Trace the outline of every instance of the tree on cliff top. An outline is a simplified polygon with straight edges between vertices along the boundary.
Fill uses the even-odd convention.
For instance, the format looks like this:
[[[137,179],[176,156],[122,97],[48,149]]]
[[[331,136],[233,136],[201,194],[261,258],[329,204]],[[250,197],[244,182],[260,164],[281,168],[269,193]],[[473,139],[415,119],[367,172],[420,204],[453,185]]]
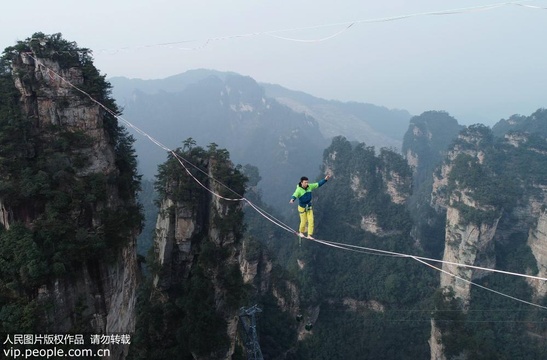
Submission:
[[[0,202],[4,215],[0,232],[0,332],[31,332],[44,331],[49,325],[42,323],[36,312],[39,304],[38,288],[59,277],[67,276],[89,262],[99,262],[114,258],[117,249],[125,245],[140,227],[142,214],[135,200],[140,181],[136,168],[136,156],[132,147],[133,139],[117,122],[116,117],[105,111],[99,111],[106,140],[114,153],[115,170],[107,173],[89,171],[90,150],[97,140],[83,130],[70,129],[46,120],[39,128],[34,106],[47,95],[36,91],[49,85],[27,66],[22,66],[23,57],[34,59],[29,64],[39,66],[37,58],[61,70],[69,70],[81,74],[82,82],[79,87],[93,98],[113,111],[118,112],[116,104],[110,96],[110,85],[94,66],[89,50],[63,39],[61,34],[46,35],[36,32],[32,37],[5,49],[0,60]],[[58,106],[72,107],[75,101],[95,106],[90,98],[74,89],[70,96],[45,99],[51,101],[65,101]],[[21,88],[31,90],[23,94]]]

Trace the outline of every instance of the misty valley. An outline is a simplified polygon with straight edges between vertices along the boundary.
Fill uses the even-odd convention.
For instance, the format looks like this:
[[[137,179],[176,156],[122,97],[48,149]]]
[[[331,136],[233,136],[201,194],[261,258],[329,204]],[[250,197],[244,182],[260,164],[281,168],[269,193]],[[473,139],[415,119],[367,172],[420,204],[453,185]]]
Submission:
[[[83,334],[90,351],[107,351],[113,359],[539,359],[547,358],[547,109],[541,108],[531,114],[510,114],[491,127],[479,123],[465,127],[445,111],[433,110],[417,115],[372,104],[326,100],[230,72],[198,69],[160,80],[117,78],[107,79],[94,66],[91,52],[58,35],[37,34],[6,49],[1,57],[0,98],[0,334]],[[298,236],[299,209],[288,201],[302,176],[315,183],[330,175],[313,194],[314,235],[311,239]],[[90,334],[126,334],[128,342],[92,343]],[[7,346],[3,338],[5,353],[13,357],[18,349],[48,349],[51,344]]]

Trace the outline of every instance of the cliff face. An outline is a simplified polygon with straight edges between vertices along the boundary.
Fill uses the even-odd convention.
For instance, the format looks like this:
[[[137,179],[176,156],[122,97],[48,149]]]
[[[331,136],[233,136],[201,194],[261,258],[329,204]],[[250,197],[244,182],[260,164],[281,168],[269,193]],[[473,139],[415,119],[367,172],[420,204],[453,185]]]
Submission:
[[[408,163],[412,168],[414,172],[414,186],[419,187],[426,182],[434,167],[440,163],[450,144],[457,136],[458,133],[462,128],[453,117],[444,112],[434,111],[429,111],[417,116],[413,117],[410,121],[409,127],[404,137],[402,149]]]
[[[442,249],[441,242],[436,240],[444,230],[444,223],[431,207],[437,207],[437,204],[431,204],[430,197],[432,191],[436,192],[437,183],[433,184],[432,173],[440,164],[448,152],[450,145],[457,137],[459,132],[462,128],[454,118],[444,112],[436,111],[428,111],[411,119],[408,129],[405,135],[402,150],[408,164],[413,170],[413,189],[411,197],[408,201],[414,221],[412,236],[421,247],[430,254],[438,254]],[[447,174],[443,173],[440,177],[441,181],[446,181]],[[446,171],[447,167],[442,166],[441,171]]]
[[[495,268],[495,252],[493,240],[499,218],[492,223],[486,222],[479,225],[475,224],[469,224],[462,226],[460,212],[456,209],[449,207],[447,211],[446,237],[445,250],[443,257],[444,261],[456,263],[467,264],[490,268]],[[487,273],[444,263],[442,268],[451,274],[441,273],[440,287],[452,287],[459,298],[467,305],[470,299],[470,283],[455,277],[455,276],[467,280],[474,280],[486,275]]]
[[[495,243],[506,241],[514,232],[527,234],[529,246],[536,260],[539,271],[544,271],[544,248],[540,245],[544,235],[544,208],[546,200],[546,187],[542,184],[540,179],[534,180],[533,170],[528,173],[521,171],[510,190],[514,192],[503,199],[509,202],[514,202],[513,206],[507,203],[500,203],[499,198],[490,196],[490,201],[480,194],[487,191],[488,182],[495,178],[500,178],[498,174],[480,170],[487,167],[485,160],[494,151],[491,145],[485,145],[485,134],[475,133],[472,130],[461,134],[459,141],[449,153],[439,172],[434,176],[433,191],[431,201],[433,206],[440,211],[446,211],[446,238],[444,260],[486,267],[495,267]],[[543,154],[537,147],[518,148],[529,141],[529,136],[524,134],[514,134],[505,137],[504,141],[498,145],[509,160],[521,161],[520,157],[529,155],[541,162],[547,161]],[[477,279],[487,275],[485,271],[457,269],[450,265],[445,265],[447,271],[461,275],[468,280]],[[462,176],[466,176],[462,170],[466,170],[470,173],[478,171],[481,177],[479,187],[470,186],[469,180],[462,180]],[[443,273],[441,277],[441,286],[449,286],[459,282],[450,276]],[[468,303],[469,287],[459,284],[457,294]],[[536,294],[544,294],[544,290],[535,287]],[[523,152],[518,155],[508,155],[518,150]],[[496,189],[494,183],[494,191],[503,193],[504,189]],[[495,170],[502,174],[504,169],[500,168]],[[461,162],[468,162],[464,169]],[[453,174],[456,166],[458,175]],[[511,167],[510,162],[503,165]]]
[[[431,319],[431,331],[429,343],[431,355],[430,360],[446,360],[446,357],[444,353],[444,347],[442,341],[442,334],[440,330],[435,321],[435,320]]]
[[[215,143],[228,150],[233,161],[240,164],[252,164],[258,168],[262,177],[259,187],[263,189],[263,198],[270,205],[280,209],[286,209],[283,190],[294,185],[293,173],[301,173],[314,178],[320,163],[320,156],[327,143],[316,120],[309,116],[292,110],[266,95],[263,88],[252,78],[231,73],[223,73],[211,71],[190,72],[166,80],[140,81],[129,87],[136,89],[119,95],[118,100],[126,96],[127,103],[123,102],[126,115],[144,131],[159,134],[164,144],[172,148],[179,146],[181,134],[190,134],[197,144]],[[158,164],[164,161],[163,156],[151,142],[136,140],[135,146],[139,155],[139,164],[145,177],[154,177]],[[306,144],[306,152],[302,151],[302,144]],[[157,120],[153,123],[149,121],[150,117]],[[154,89],[147,89],[150,84]]]
[[[545,140],[523,133],[515,133],[494,141],[490,130],[479,126],[473,126],[462,132],[434,177],[431,205],[446,217],[444,261],[495,269],[498,262],[510,263],[507,257],[516,254],[506,254],[498,248],[519,248],[522,269],[516,271],[544,277],[546,273],[547,249],[545,206],[547,200],[542,169],[547,168],[547,159],[544,152]],[[470,281],[476,281],[492,273],[443,263],[439,286],[446,292],[450,288],[455,299],[459,299],[464,313],[473,303]],[[430,343],[432,360],[446,358],[443,348],[443,332],[433,320]],[[543,281],[527,280],[534,296],[527,301],[540,301],[546,294],[546,287]],[[525,256],[529,252],[533,260]],[[464,355],[466,349],[460,349]],[[521,242],[517,239],[528,239]]]
[[[537,262],[538,272],[537,276],[542,277],[547,277],[547,217],[545,210],[540,210],[537,220],[537,225],[530,228],[528,240],[528,244]],[[536,301],[547,296],[547,282],[528,278],[528,282],[533,289]]]
[[[166,299],[170,299],[170,289],[177,284],[190,281],[191,272],[198,266],[197,261],[201,251],[201,244],[195,240],[196,235],[207,237],[203,241],[209,241],[221,250],[226,250],[229,254],[225,260],[225,264],[238,264],[239,246],[235,246],[233,240],[219,237],[217,228],[207,219],[205,224],[201,222],[197,212],[204,210],[194,206],[189,209],[189,204],[179,202],[175,203],[168,199],[164,199],[160,208],[160,214],[169,214],[158,216],[156,228],[157,233],[155,245],[161,270],[154,278],[154,284]],[[211,355],[202,355],[194,354],[195,359],[231,359],[235,349],[237,334],[237,308],[226,309],[226,294],[227,290],[219,281],[219,268],[213,267],[208,277],[212,281],[214,292],[214,301],[215,305],[212,311],[218,312],[227,325],[225,332],[230,341],[228,348],[224,350],[224,355],[215,354]],[[208,213],[218,215],[223,213],[213,203],[209,203]]]
[[[449,152],[441,168],[440,174],[434,175],[432,205],[439,210],[444,209],[446,216],[445,248],[443,257],[443,261],[467,264],[484,267],[495,267],[495,250],[493,241],[499,219],[499,215],[485,221],[470,222],[462,217],[462,212],[470,208],[480,212],[497,211],[493,205],[481,203],[472,197],[476,190],[456,181],[453,186],[449,180],[454,167],[454,163],[459,156],[466,155],[478,164],[482,164],[485,155],[481,147],[483,139],[480,134],[463,132],[459,137],[458,141]],[[463,300],[464,304],[468,305],[471,285],[464,280],[472,281],[485,275],[487,273],[444,263],[442,269],[450,274],[441,273],[441,287],[451,287],[455,290],[456,296]]]
[[[386,243],[404,233],[408,233],[410,229],[404,226],[407,221],[406,205],[412,190],[412,171],[402,156],[386,149],[381,149],[377,155],[375,149],[362,143],[354,145],[343,137],[335,137],[331,145],[324,153],[324,161],[323,170],[325,174],[332,174],[333,178],[317,192],[317,213],[323,215],[317,223],[333,221],[338,223],[339,228],[358,233],[355,237],[360,245],[376,242]],[[352,293],[346,295],[330,294],[327,289],[326,293],[332,296],[315,308],[309,310],[311,320],[318,318],[323,306],[328,307],[334,304],[347,308],[349,312],[366,313],[383,313],[385,305],[381,299],[371,298],[364,299]],[[330,234],[323,228],[325,238],[341,238],[336,234]],[[316,258],[307,259],[314,264],[309,265],[317,268]],[[308,264],[303,260],[298,264],[304,269]],[[394,220],[391,214],[398,214],[401,221]],[[343,241],[353,238],[346,235]],[[373,277],[369,274],[363,277]]]
[[[76,60],[69,66],[62,65],[53,55],[58,41],[65,42],[54,35],[36,46],[19,44],[25,50],[11,52],[9,60],[11,77],[18,96],[12,98],[19,115],[0,123],[9,133],[4,133],[0,179],[12,191],[0,193],[0,221],[8,237],[11,230],[29,232],[33,245],[37,250],[34,261],[44,264],[39,273],[33,272],[34,280],[20,279],[30,295],[30,303],[49,304],[35,320],[36,332],[56,332],[133,333],[135,326],[135,305],[138,276],[135,241],[139,228],[139,212],[135,202],[135,168],[120,159],[121,152],[115,148],[127,137],[118,129],[114,118],[106,119],[108,115],[97,105],[77,92],[74,87],[85,88],[89,86],[90,71],[98,76],[98,86],[108,86],[96,72],[90,60],[80,62]],[[114,230],[106,215],[115,212],[119,214],[117,221],[126,221],[126,225],[119,225],[118,231]],[[127,352],[127,346],[115,345],[111,349],[113,358],[123,358]],[[79,50],[71,45],[66,51],[72,59]],[[127,176],[128,182],[123,186],[119,176]],[[13,152],[9,155],[15,163],[5,160],[9,150]],[[27,180],[36,187],[25,188]],[[128,168],[120,169],[120,163],[127,164]],[[98,97],[98,101],[107,102],[107,98]],[[27,230],[17,230],[21,223]],[[17,297],[16,293],[11,293],[10,297]]]
[[[167,326],[163,335],[167,338],[175,333],[182,333],[184,340],[176,340],[181,344],[173,346],[184,346],[195,359],[231,359],[236,347],[239,308],[238,304],[243,290],[243,277],[241,272],[242,204],[237,201],[227,201],[213,194],[225,194],[226,190],[211,178],[229,182],[234,180],[223,176],[240,176],[224,153],[210,148],[208,153],[199,148],[180,155],[191,159],[203,169],[199,180],[210,192],[198,185],[171,156],[165,166],[165,171],[158,181],[162,183],[160,207],[156,228],[155,253],[158,268],[154,273],[154,288],[150,300],[166,311],[171,303],[180,308],[180,314],[174,319],[165,314],[163,320]],[[214,325],[202,321],[202,316],[214,319]],[[191,338],[199,334],[200,338],[193,344]],[[243,187],[241,181],[231,187]],[[252,275],[246,274],[247,279]]]
[[[350,208],[363,209],[358,211],[358,223],[353,225],[375,235],[383,237],[399,233],[400,229],[395,229],[396,227],[386,223],[386,217],[381,213],[366,211],[371,208],[363,204],[378,203],[385,203],[385,209],[391,206],[395,207],[404,206],[407,202],[412,192],[412,176],[411,169],[400,155],[386,149],[381,149],[377,156],[373,147],[369,147],[362,143],[353,147],[344,137],[336,137],[325,153],[324,172],[334,174],[334,181],[338,184],[343,184],[351,194]],[[326,186],[324,192],[331,192]]]
[[[117,254],[114,262],[90,262],[74,273],[70,279],[64,278],[55,279],[52,284],[45,285],[39,289],[39,298],[45,302],[50,301],[54,304],[51,312],[48,316],[48,321],[54,324],[51,331],[62,332],[73,331],[84,318],[86,322],[83,326],[97,333],[118,334],[130,334],[134,332],[136,319],[135,306],[139,275],[134,240]],[[112,345],[110,349],[114,358],[124,358],[128,350],[127,346]],[[79,309],[83,306],[85,310],[79,313]]]

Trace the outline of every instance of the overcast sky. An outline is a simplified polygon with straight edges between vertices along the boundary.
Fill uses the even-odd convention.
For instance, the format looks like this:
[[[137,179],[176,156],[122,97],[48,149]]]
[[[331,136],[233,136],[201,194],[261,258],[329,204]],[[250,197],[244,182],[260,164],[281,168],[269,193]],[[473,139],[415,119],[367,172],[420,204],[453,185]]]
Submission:
[[[429,110],[446,110],[462,124],[482,123],[490,125],[513,114],[529,115],[547,103],[547,0],[519,1],[524,6],[484,0],[385,0],[275,0],[96,0],[89,2],[70,0],[26,0],[3,2],[0,26],[0,45],[3,49],[29,37],[35,32],[62,33],[65,39],[92,50],[96,67],[109,78],[115,76],[146,79],[163,78],[199,68],[231,71],[250,76],[260,82],[274,83],[326,99],[365,102],[396,109],[405,109],[415,116]],[[432,14],[440,11],[469,8],[453,14]],[[477,8],[491,3],[501,5],[493,8]],[[393,17],[408,15],[400,20]]]

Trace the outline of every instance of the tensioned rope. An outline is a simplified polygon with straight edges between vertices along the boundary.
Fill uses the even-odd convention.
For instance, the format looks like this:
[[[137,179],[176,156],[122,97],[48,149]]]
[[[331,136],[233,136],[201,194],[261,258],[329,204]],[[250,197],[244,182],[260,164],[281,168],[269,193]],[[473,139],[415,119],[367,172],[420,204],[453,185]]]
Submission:
[[[482,5],[471,7],[447,10],[426,12],[394,16],[380,18],[359,20],[349,22],[333,24],[322,25],[310,27],[305,27],[292,29],[280,30],[273,32],[268,32],[263,34],[288,41],[305,42],[322,42],[333,38],[350,29],[353,25],[358,24],[373,23],[388,22],[410,18],[414,17],[434,15],[450,15],[468,13],[480,11],[486,11],[504,6],[511,5],[521,2],[522,1],[515,1],[513,2],[509,2],[486,5]],[[305,40],[293,38],[283,37],[274,34],[274,33],[301,30],[315,29],[328,26],[335,26],[337,25],[345,25],[346,27],[340,31],[332,35],[323,38],[310,40]]]
[[[315,239],[309,239],[313,241],[320,242],[325,245],[336,247],[337,246],[345,246],[345,247],[377,252],[381,253],[386,254],[396,255],[402,257],[414,258],[426,261],[430,261],[435,262],[462,267],[465,267],[474,269],[487,271],[500,273],[508,275],[518,276],[533,279],[547,281],[547,278],[536,276],[513,272],[489,268],[466,264],[463,264],[449,261],[430,258],[407,254],[400,253],[386,250],[383,250],[366,247],[348,244],[338,243],[325,240]]]
[[[148,139],[162,149],[174,156],[184,169],[187,174],[199,185],[213,195],[227,201],[243,201],[247,203],[260,214],[260,215],[287,231],[297,233],[287,225],[241,195],[188,160],[183,157],[174,150],[169,148],[118,114],[93,98],[90,94],[79,88],[50,68],[45,65],[29,53],[25,53],[25,55],[33,59],[37,65],[43,67],[49,75],[53,74],[65,83],[77,91],[83,94],[87,97],[94,103],[135,131]],[[228,198],[217,193],[210,189],[194,176],[184,163],[188,164],[212,180],[233,193],[239,197],[237,198]]]
[[[385,251],[380,251],[384,255],[396,256],[410,258],[434,269],[438,271],[446,274],[483,289],[494,293],[511,299],[517,301],[540,308],[547,310],[547,307],[537,304],[521,299],[515,297],[489,288],[466,279],[462,277],[445,270],[441,268],[436,267],[426,262],[423,257],[415,256],[403,256],[399,254],[393,252]],[[328,246],[330,246],[344,250],[357,251],[356,249],[366,249],[373,250],[368,248],[356,246],[352,246],[348,244],[343,244],[330,242],[322,240],[314,239],[310,239]],[[502,271],[498,271],[506,274],[517,275],[522,275],[524,274],[511,273]],[[473,266],[472,267],[486,270],[497,271],[494,269],[489,269]],[[432,261],[439,261],[434,259],[429,259]],[[448,263],[450,262],[440,261],[439,262]]]
[[[291,232],[296,232],[287,225],[263,209],[262,209],[220,181],[204,171],[193,163],[183,157],[175,151],[170,149],[124,118],[119,115],[115,115],[111,110],[110,114],[122,121],[122,122],[150,140],[174,156],[184,169],[189,176],[200,186],[213,195],[224,200],[231,201],[244,201],[262,216],[284,230]],[[185,162],[209,178],[232,192],[240,198],[228,198],[216,193],[205,185],[191,173],[184,163]]]
[[[535,0],[519,0],[515,1],[504,2],[468,7],[408,14],[377,18],[316,25],[314,26],[298,27],[274,30],[253,32],[244,34],[230,35],[206,38],[202,45],[194,47],[178,47],[177,45],[200,41],[199,39],[185,40],[137,46],[133,47],[126,47],[115,49],[100,49],[96,52],[104,52],[114,54],[120,51],[131,49],[158,47],[169,47],[181,50],[195,51],[203,49],[213,42],[217,41],[260,36],[268,36],[279,39],[288,41],[309,43],[326,41],[338,36],[347,31],[357,24],[366,24],[388,22],[423,16],[436,16],[462,14],[483,11],[487,11],[507,6],[517,6],[539,10],[547,10],[547,7],[543,7],[534,5],[524,4],[526,2],[537,1]],[[344,28],[328,36],[316,39],[299,39],[282,36],[277,34],[294,31],[313,30],[323,28],[334,27],[336,26],[343,26]]]
[[[411,257],[417,261],[438,271],[442,272],[451,276],[457,279],[459,279],[470,284],[494,293],[523,303],[541,308],[547,310],[547,307],[520,299],[504,293],[491,289],[481,285],[457,275],[438,267],[432,265],[416,257]]]
[[[277,226],[293,234],[299,234],[295,230],[237,193],[232,189],[201,169],[154,138],[95,99],[89,94],[76,86],[56,72],[45,65],[36,58],[28,53],[24,55],[31,57],[35,61],[37,65],[43,67],[47,71],[49,75],[53,74],[71,87],[88,97],[92,101],[113,116],[121,121],[125,124],[150,140],[155,144],[173,155],[185,170],[187,174],[193,178],[199,185],[216,197],[229,201],[245,201],[263,217]],[[431,261],[448,264],[456,266],[471,268],[517,276],[540,280],[547,281],[547,278],[512,272],[446,261],[390,251],[334,242],[311,238],[307,239],[325,245],[345,250],[361,252],[366,252],[373,255],[379,254],[393,256],[410,258],[425,264],[435,269],[439,270],[424,261]],[[192,174],[188,168],[184,163],[188,164],[201,172],[209,178],[239,196],[239,198],[228,198],[221,195],[210,189]],[[475,284],[476,285],[507,297],[535,306],[547,309],[547,308],[540,305],[531,303],[524,300],[518,299],[506,294],[500,293],[494,290]],[[448,272],[446,273],[450,275],[468,281]]]

